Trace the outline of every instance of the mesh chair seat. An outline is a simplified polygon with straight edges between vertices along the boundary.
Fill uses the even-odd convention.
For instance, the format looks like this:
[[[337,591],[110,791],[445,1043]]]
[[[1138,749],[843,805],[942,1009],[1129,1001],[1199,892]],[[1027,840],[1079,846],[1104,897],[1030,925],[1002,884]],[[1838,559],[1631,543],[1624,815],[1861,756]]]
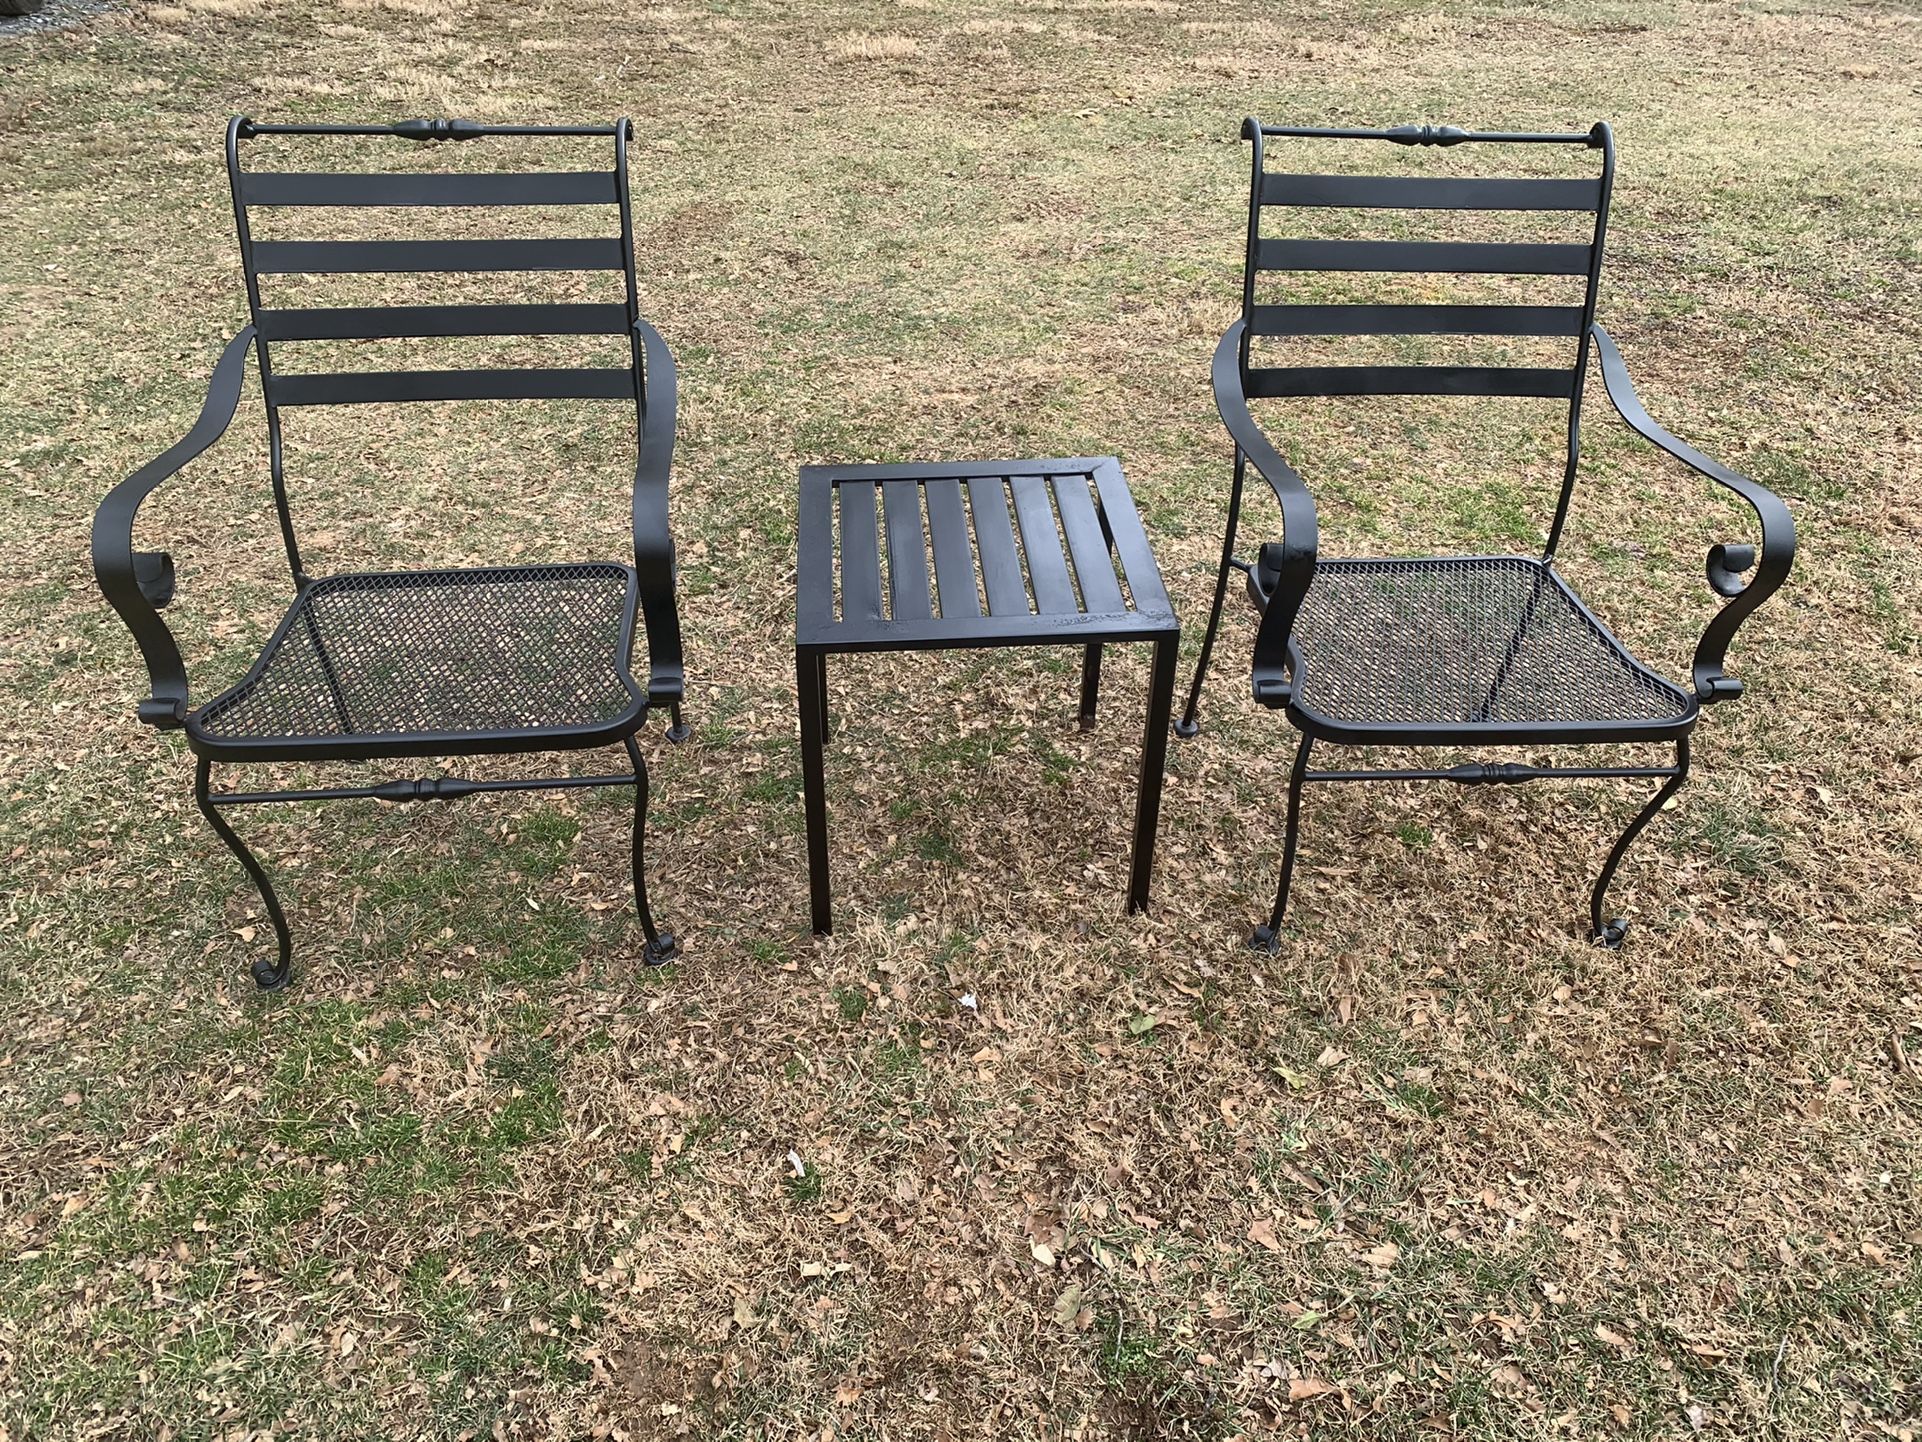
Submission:
[[[1693,723],[1695,699],[1636,660],[1593,616],[1549,565],[1525,558],[1454,558],[1320,561],[1294,629],[1306,669],[1296,705],[1314,730],[1382,739],[1472,732],[1485,741],[1496,740],[1490,729],[1551,736],[1557,728],[1603,726],[1651,736],[1671,735]]]
[[[560,746],[603,744],[632,733],[645,711],[645,696],[630,678],[628,660],[637,603],[632,568],[610,562],[571,565],[343,575],[315,581],[298,597],[248,676],[189,718],[195,734],[215,748],[284,750],[292,742],[308,755],[397,754],[396,745],[454,753],[525,748],[530,735]]]

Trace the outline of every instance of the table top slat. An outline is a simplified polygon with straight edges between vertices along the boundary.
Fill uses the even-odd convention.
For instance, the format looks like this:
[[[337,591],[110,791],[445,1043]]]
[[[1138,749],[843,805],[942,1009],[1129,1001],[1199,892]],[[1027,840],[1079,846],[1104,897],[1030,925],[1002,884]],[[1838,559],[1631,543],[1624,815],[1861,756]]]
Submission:
[[[1092,474],[1114,550],[1126,578],[1134,610],[1144,613],[1172,614],[1172,604],[1130,491],[1117,460],[1108,457],[1096,462]]]
[[[1089,476],[1057,473],[1051,480],[1085,610],[1092,612],[1123,612],[1127,609],[1116,575],[1102,517],[1096,512]]]
[[[933,616],[922,513],[920,484],[912,480],[892,479],[881,482],[887,539],[891,620],[923,620]]]
[[[835,489],[830,475],[821,468],[806,468],[802,471],[797,522],[797,621],[801,626],[817,628],[834,625],[834,521]]]
[[[958,478],[932,478],[924,483],[929,539],[933,553],[940,614],[942,618],[979,618],[981,611],[967,518]]]
[[[1061,544],[1046,478],[1042,475],[1019,475],[1009,477],[1028,573],[1040,614],[1073,614],[1081,611]]]
[[[839,484],[835,488],[839,496],[841,588],[843,622],[863,620],[878,621],[881,617],[878,535],[874,485],[856,482]]]
[[[967,482],[983,579],[990,616],[1032,615],[1007,502],[1005,479],[998,477],[971,479]]]

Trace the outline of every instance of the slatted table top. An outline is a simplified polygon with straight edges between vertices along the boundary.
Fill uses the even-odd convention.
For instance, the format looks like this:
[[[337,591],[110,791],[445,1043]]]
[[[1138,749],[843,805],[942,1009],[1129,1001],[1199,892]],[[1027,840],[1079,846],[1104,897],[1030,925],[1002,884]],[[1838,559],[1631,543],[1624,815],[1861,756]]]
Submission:
[[[797,644],[822,650],[841,651],[1092,642],[1154,638],[1179,627],[1119,464],[1108,457],[903,464],[810,466],[801,470],[798,540]]]

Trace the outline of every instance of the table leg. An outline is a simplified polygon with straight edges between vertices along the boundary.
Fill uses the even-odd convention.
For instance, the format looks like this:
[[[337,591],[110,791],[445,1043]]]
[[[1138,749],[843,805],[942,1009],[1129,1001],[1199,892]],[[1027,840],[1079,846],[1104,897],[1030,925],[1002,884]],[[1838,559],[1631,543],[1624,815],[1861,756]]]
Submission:
[[[796,663],[809,875],[811,930],[818,935],[831,934],[830,880],[827,841],[824,759],[827,722],[826,657],[823,652],[796,649]]]
[[[1147,909],[1164,774],[1178,644],[1178,634],[1156,641],[1141,764],[1128,905],[1129,913]]]
[[[1082,674],[1079,714],[1079,726],[1082,731],[1090,731],[1095,727],[1103,646],[1099,642],[1084,647],[1084,662]]]

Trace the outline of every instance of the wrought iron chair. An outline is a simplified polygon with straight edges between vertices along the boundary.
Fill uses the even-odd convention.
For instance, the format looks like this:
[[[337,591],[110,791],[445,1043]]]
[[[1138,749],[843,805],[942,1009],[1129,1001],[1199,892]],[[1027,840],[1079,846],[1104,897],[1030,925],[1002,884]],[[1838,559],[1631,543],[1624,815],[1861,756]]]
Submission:
[[[1281,870],[1272,912],[1249,940],[1255,949],[1276,949],[1296,863],[1302,790],[1307,781],[1442,780],[1465,784],[1519,782],[1541,778],[1648,778],[1662,785],[1612,846],[1591,894],[1589,936],[1610,950],[1622,944],[1627,922],[1603,917],[1606,890],[1630,844],[1688,775],[1690,735],[1703,707],[1740,696],[1743,684],[1725,673],[1724,652],[1743,619],[1783,584],[1792,564],[1796,533],[1782,500],[1675,438],[1648,417],[1595,310],[1615,162],[1612,133],[1604,123],[1583,134],[1503,134],[1424,126],[1381,131],[1264,126],[1250,118],[1241,132],[1253,149],[1242,316],[1223,336],[1212,363],[1216,403],[1236,450],[1215,598],[1179,735],[1191,738],[1231,570],[1242,571],[1259,618],[1251,667],[1254,700],[1284,713],[1301,734],[1289,781]],[[1256,425],[1248,401],[1261,398],[1407,395],[1538,397],[1567,402],[1567,451],[1560,493],[1542,555],[1319,560],[1316,504],[1302,478]],[[1727,601],[1709,623],[1694,656],[1691,692],[1641,664],[1581,601],[1555,566],[1576,477],[1584,380],[1592,352],[1611,403],[1635,432],[1748,502],[1759,524],[1760,544],[1718,544],[1707,552],[1707,581]],[[1276,138],[1416,146],[1584,147],[1600,154],[1599,174],[1575,179],[1293,174],[1265,170],[1264,140]],[[1583,277],[1580,305],[1257,304],[1257,279],[1268,272],[1388,272]],[[1296,239],[1263,234],[1264,216],[1325,208],[1566,212],[1580,218],[1584,239],[1565,243]],[[1570,361],[1557,367],[1255,364],[1251,341],[1333,336],[1546,337],[1569,341]],[[1433,769],[1310,769],[1315,744],[1453,747],[1672,742],[1673,766],[1550,766],[1477,761]],[[1251,564],[1235,554],[1244,480],[1249,466],[1272,488],[1282,513],[1282,539],[1263,543]]]
[[[137,705],[138,718],[162,730],[183,729],[196,759],[195,802],[256,884],[279,943],[276,960],[257,959],[251,973],[262,990],[288,983],[292,949],[287,920],[266,872],[223,815],[222,808],[278,801],[371,798],[398,802],[456,798],[480,792],[627,785],[634,787],[632,881],[649,964],[677,955],[676,938],[657,929],[647,901],[643,855],[649,777],[635,737],[653,706],[670,708],[670,740],[684,740],[682,659],[667,501],[676,416],[676,369],[663,339],[639,314],[627,176],[628,120],[609,126],[483,126],[464,121],[406,121],[387,126],[267,125],[236,117],[227,128],[226,153],[251,319],[218,359],[201,415],[184,439],[114,488],[96,512],[91,548],[100,588],[132,632],[150,675],[151,695]],[[302,564],[284,478],[281,410],[291,407],[386,402],[560,398],[614,399],[635,406],[637,456],[632,497],[634,560],[312,576]],[[135,515],[148,494],[219,439],[235,414],[251,349],[265,398],[271,484],[295,592],[288,612],[245,677],[218,696],[192,707],[181,653],[159,612],[174,598],[174,565],[168,552],[134,550]],[[241,147],[260,136],[385,136],[423,143],[514,136],[597,138],[611,147],[611,168],[570,172],[369,174],[246,171]],[[249,214],[263,207],[476,207],[607,206],[612,237],[587,239],[255,240]],[[263,276],[544,271],[621,272],[625,299],[583,303],[275,307],[262,302]],[[281,348],[309,341],[522,336],[625,337],[626,364],[610,367],[277,373]],[[568,750],[623,746],[632,772],[529,779],[433,778],[315,789],[213,792],[209,782],[214,763],[348,761]],[[644,689],[630,674],[637,618],[645,628],[649,674]]]

